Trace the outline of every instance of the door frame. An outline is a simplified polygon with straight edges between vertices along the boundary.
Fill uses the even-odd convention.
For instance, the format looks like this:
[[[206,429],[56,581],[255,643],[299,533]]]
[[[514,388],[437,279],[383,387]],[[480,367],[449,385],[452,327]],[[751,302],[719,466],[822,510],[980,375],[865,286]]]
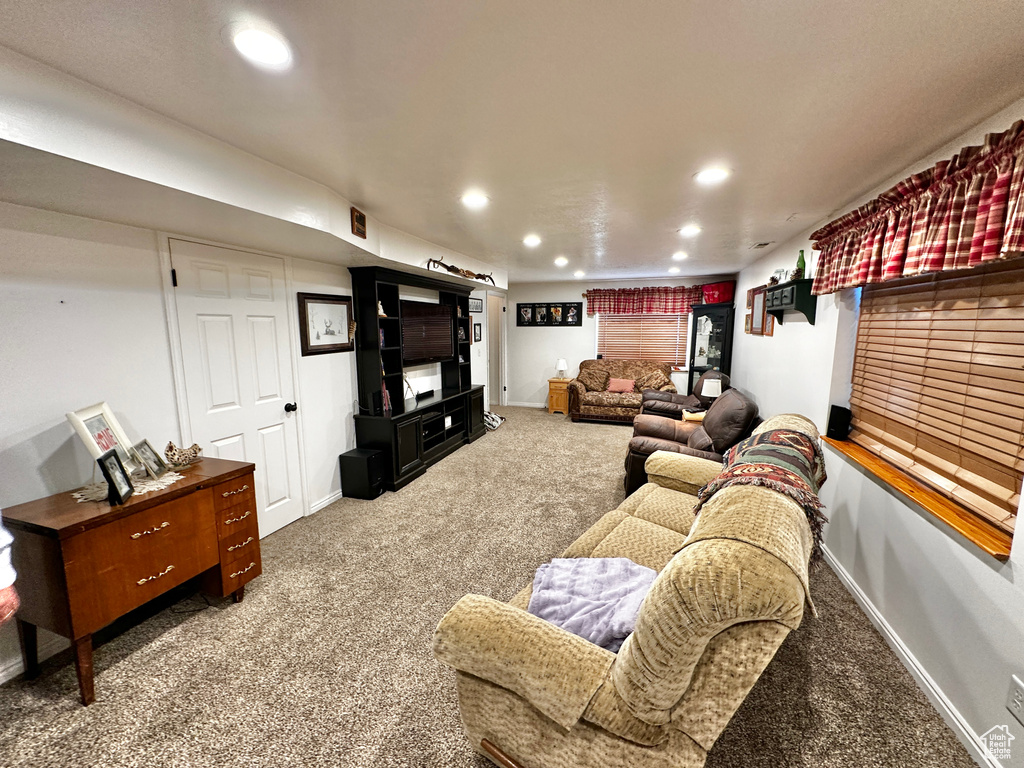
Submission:
[[[284,286],[289,346],[288,353],[292,363],[291,368],[293,395],[297,400],[301,391],[298,370],[298,358],[295,353],[299,346],[299,333],[297,317],[297,298],[292,287],[292,257],[248,247],[227,244],[202,238],[161,231],[156,231],[164,311],[167,324],[171,353],[171,364],[181,447],[193,444],[192,430],[189,416],[188,397],[184,368],[181,334],[177,314],[175,290],[171,277],[172,264],[169,240],[174,239],[219,248],[231,251],[281,259],[283,263],[285,282]],[[300,409],[296,421],[300,494],[303,518],[312,514],[308,494],[303,428],[304,414]]]
[[[497,350],[498,356],[499,379],[498,404],[502,406],[507,405],[507,351],[508,345],[507,341],[508,299],[507,292],[489,289],[486,292],[488,304],[492,296],[500,299],[505,310],[498,325],[498,336],[500,349]],[[485,408],[494,402],[493,394],[488,393],[490,402],[485,404]],[[495,353],[488,348],[488,356]],[[489,360],[488,362],[488,380],[489,376]],[[489,306],[487,309],[489,318]]]

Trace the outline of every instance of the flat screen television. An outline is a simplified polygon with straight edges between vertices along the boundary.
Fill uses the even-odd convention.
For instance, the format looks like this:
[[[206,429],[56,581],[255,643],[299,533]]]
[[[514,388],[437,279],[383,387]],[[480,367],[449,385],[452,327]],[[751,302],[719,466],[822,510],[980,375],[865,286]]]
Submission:
[[[452,306],[404,300],[400,302],[402,346],[402,360],[404,365],[414,365],[449,360],[454,357],[453,323]]]

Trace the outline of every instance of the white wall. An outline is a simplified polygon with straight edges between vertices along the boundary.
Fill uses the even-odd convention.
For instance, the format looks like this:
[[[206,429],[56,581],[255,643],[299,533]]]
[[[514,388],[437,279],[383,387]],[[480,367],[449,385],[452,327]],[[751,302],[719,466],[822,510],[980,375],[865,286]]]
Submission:
[[[302,429],[303,458],[310,511],[317,511],[341,496],[338,456],[356,446],[353,417],[357,390],[355,353],[342,353],[304,356],[296,355],[299,379],[299,416]],[[351,275],[347,268],[297,259],[291,261],[291,300],[299,291],[352,296]]]
[[[609,289],[654,286],[671,286],[711,283],[735,278],[728,275],[671,281],[651,280],[592,282],[583,280],[543,283],[514,283],[509,286],[506,321],[508,344],[508,370],[507,374],[508,404],[535,407],[546,407],[549,380],[557,374],[555,364],[559,358],[565,358],[568,365],[568,375],[572,378],[579,370],[579,364],[582,360],[595,358],[597,347],[597,317],[586,315],[586,302],[581,295],[587,290],[593,288]],[[554,326],[520,327],[516,325],[516,303],[558,303],[583,302],[583,321],[580,327],[558,327]],[[673,377],[678,386],[685,386],[685,377]]]
[[[828,479],[821,492],[830,518],[825,540],[838,572],[903,657],[941,713],[978,756],[976,737],[997,725],[1007,724],[1016,739],[1013,758],[1002,765],[1024,767],[1024,729],[1004,707],[1011,673],[1024,676],[1024,542],[1016,539],[1009,563],[999,563],[915,505],[910,503],[830,449],[826,449]],[[829,403],[848,404],[850,359],[856,320],[856,290],[818,298],[816,325],[811,326],[790,311],[772,338],[738,334],[734,357],[734,384],[753,395],[765,417],[780,412],[806,413],[824,429]],[[1024,99],[936,151],[836,213],[856,207],[906,176],[952,156],[963,146],[982,143],[985,133],[1003,131],[1024,113]],[[793,268],[798,248],[810,254],[809,230],[740,274],[739,297],[750,287],[764,283],[776,267]],[[737,321],[742,329],[745,309],[737,308]]]

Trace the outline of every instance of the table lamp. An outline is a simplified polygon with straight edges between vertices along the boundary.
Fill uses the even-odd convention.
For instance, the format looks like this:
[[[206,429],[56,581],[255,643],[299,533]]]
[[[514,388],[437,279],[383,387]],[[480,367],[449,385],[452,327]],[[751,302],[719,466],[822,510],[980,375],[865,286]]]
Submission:
[[[720,378],[709,378],[704,380],[701,390],[702,396],[710,398],[718,398],[722,393],[722,384]]]
[[[565,359],[559,358],[556,363],[557,378],[566,378],[567,368],[568,368],[567,363]]]

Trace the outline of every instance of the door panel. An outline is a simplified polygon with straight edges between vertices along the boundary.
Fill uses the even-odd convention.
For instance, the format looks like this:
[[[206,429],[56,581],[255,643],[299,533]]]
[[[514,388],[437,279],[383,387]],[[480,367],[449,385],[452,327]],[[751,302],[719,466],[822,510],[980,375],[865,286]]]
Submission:
[[[179,280],[175,296],[180,331],[189,420],[195,442],[203,446],[206,455],[255,463],[255,484],[260,536],[265,536],[303,515],[299,471],[296,414],[284,412],[284,405],[293,399],[292,353],[289,335],[283,259],[174,239],[169,240],[172,262]]]
[[[255,395],[257,403],[282,398],[280,370],[278,363],[281,354],[277,346],[278,335],[275,317],[248,317],[251,347],[250,352],[254,362],[254,377]]]
[[[239,434],[224,437],[220,439],[212,441],[211,445],[213,450],[208,452],[204,447],[204,454],[210,455],[214,458],[239,461],[246,461],[246,455],[244,441],[244,436]]]
[[[234,346],[232,320],[231,316],[214,316],[206,315],[197,317],[199,328],[199,340],[201,348],[202,376],[205,384],[207,412],[231,407],[239,407],[240,401],[238,388],[237,361]]]

